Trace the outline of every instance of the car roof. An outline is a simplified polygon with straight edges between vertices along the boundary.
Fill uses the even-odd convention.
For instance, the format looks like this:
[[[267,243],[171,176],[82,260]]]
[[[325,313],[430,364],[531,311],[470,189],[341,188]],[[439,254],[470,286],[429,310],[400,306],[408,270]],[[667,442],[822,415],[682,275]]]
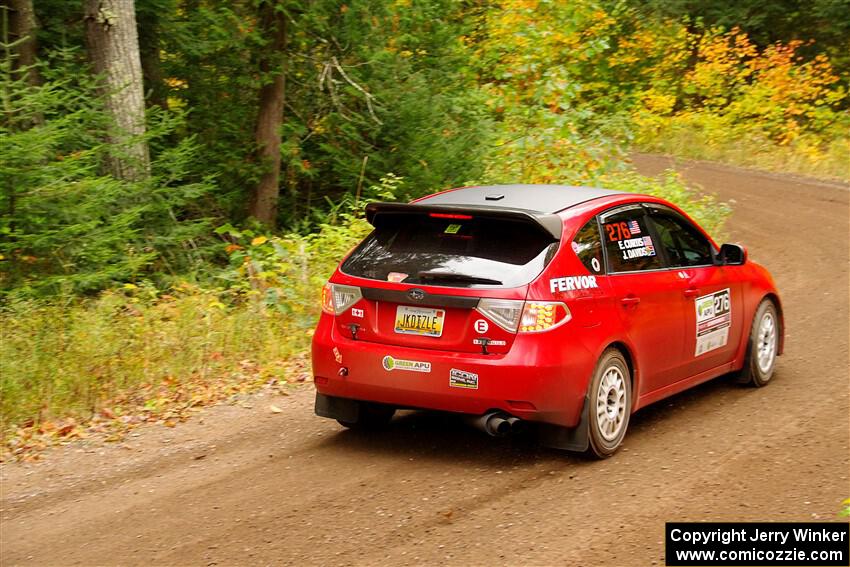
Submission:
[[[625,194],[625,192],[581,186],[535,184],[513,184],[466,187],[450,190],[424,197],[414,202],[418,204],[468,206],[481,206],[529,211],[535,213],[552,214],[585,202],[600,198]]]

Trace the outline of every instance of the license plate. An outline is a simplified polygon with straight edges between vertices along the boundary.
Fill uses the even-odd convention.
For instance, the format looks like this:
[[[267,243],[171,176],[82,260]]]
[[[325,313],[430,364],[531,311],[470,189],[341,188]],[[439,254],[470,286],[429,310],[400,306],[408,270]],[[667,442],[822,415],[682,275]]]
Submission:
[[[395,328],[395,333],[437,337],[442,335],[445,311],[441,309],[435,309],[406,306],[398,306],[396,311]]]

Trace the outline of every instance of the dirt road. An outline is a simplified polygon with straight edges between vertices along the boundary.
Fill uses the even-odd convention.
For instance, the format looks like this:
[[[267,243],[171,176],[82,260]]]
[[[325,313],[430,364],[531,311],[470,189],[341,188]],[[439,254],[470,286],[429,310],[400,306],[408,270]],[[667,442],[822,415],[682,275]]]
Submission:
[[[69,446],[51,452],[43,463],[2,465],[1,564],[74,565],[113,564],[177,565],[278,564],[410,565],[416,564],[493,565],[663,565],[663,522],[681,520],[793,520],[834,519],[842,500],[850,495],[850,401],[848,397],[848,240],[850,191],[847,186],[751,172],[708,164],[682,166],[686,178],[736,204],[728,229],[732,239],[747,243],[752,258],[765,264],[775,273],[785,304],[789,339],[773,384],[762,390],[743,389],[722,378],[637,413],[621,453],[603,463],[486,437],[450,418],[405,413],[382,434],[356,435],[311,414],[312,392],[308,386],[285,398],[259,394],[243,406],[220,406],[174,429],[151,426],[122,444]],[[647,174],[666,166],[665,158],[636,156],[636,165]],[[284,411],[269,412],[272,402]]]

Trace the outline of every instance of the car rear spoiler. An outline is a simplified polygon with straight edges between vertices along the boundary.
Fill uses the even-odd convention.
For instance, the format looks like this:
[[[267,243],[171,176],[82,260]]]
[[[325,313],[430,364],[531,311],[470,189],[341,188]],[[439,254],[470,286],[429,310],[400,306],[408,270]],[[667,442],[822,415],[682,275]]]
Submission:
[[[490,218],[499,218],[523,221],[537,225],[556,240],[561,240],[563,222],[558,215],[524,210],[482,205],[429,205],[425,203],[403,203],[375,202],[367,205],[365,209],[366,218],[369,223],[377,227],[376,219],[385,214],[404,214],[419,215],[431,213],[435,213],[469,215]]]

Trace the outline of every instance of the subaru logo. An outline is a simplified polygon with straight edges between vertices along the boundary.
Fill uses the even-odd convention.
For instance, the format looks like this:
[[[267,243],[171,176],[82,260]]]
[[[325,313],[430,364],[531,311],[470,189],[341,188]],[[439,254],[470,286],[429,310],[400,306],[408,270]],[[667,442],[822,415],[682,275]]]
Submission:
[[[415,301],[419,301],[425,298],[425,294],[424,290],[419,289],[410,289],[407,294],[410,299]]]

